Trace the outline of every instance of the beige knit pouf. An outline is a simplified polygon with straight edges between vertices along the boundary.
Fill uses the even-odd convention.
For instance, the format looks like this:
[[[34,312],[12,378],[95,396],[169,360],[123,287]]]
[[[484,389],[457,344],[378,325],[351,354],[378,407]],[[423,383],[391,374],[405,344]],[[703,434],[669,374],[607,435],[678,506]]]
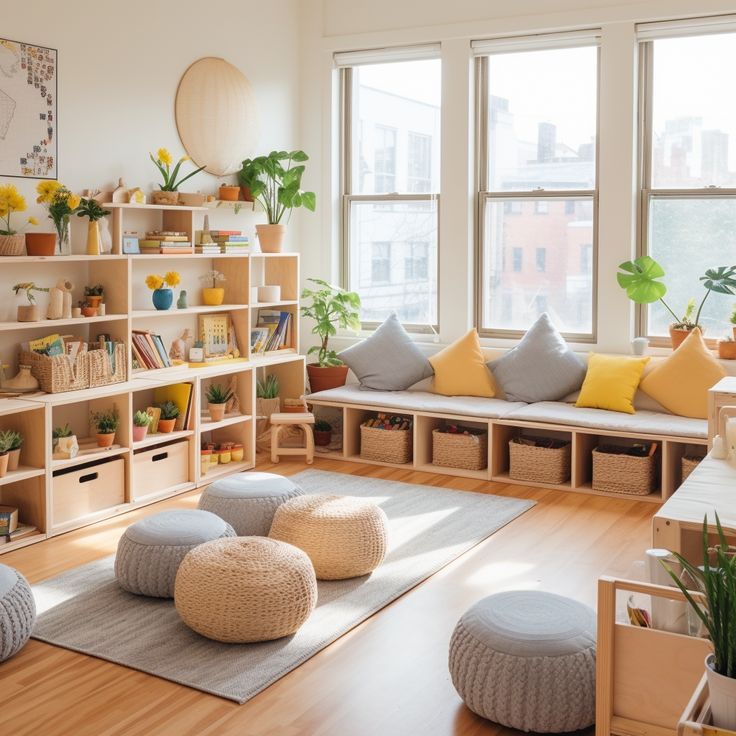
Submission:
[[[387,552],[387,518],[382,509],[373,502],[356,497],[323,495],[305,495],[286,502],[277,509],[269,536],[290,543],[306,552],[313,563],[317,578],[323,580],[340,580],[368,574],[381,564]]]
[[[178,570],[175,586],[175,605],[183,621],[196,632],[208,638],[227,643],[246,643],[272,640],[294,634],[312,613],[317,601],[317,588],[314,570],[308,557],[303,551],[283,542],[261,537],[238,537],[217,540],[200,545],[185,557]]]

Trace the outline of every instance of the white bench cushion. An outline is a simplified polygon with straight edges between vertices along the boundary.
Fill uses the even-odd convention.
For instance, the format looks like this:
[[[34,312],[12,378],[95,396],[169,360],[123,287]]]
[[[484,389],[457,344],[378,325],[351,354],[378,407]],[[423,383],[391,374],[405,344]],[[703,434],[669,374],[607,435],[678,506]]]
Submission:
[[[683,417],[674,415],[642,410],[633,414],[598,409],[580,408],[561,402],[539,402],[521,407],[504,416],[505,419],[568,425],[604,430],[611,430],[634,434],[638,433],[666,435],[704,439],[708,437],[708,425],[706,420]]]

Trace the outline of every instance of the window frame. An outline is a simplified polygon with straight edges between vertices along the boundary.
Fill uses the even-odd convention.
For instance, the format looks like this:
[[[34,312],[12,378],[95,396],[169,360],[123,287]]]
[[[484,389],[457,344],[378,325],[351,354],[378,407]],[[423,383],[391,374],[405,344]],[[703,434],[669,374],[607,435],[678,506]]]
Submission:
[[[484,252],[486,209],[489,203],[529,199],[565,200],[572,199],[590,199],[593,209],[592,260],[591,333],[561,333],[568,341],[584,344],[595,344],[598,338],[599,191],[600,111],[601,51],[600,42],[592,41],[583,45],[596,47],[596,98],[595,187],[591,190],[548,190],[542,189],[511,191],[492,191],[488,189],[488,133],[489,80],[488,59],[493,52],[485,52],[475,58],[475,176],[476,186],[475,207],[474,322],[478,333],[482,338],[520,339],[526,331],[483,327],[484,281]],[[575,45],[560,38],[559,44],[544,44],[536,45],[531,37],[521,50],[562,49]],[[514,53],[508,49],[499,48],[498,54]]]
[[[440,261],[441,239],[440,218],[440,192],[412,193],[356,194],[352,193],[353,99],[354,79],[352,65],[339,68],[339,104],[340,116],[339,127],[340,131],[339,150],[339,178],[341,203],[340,214],[340,233],[341,237],[340,258],[340,278],[343,288],[350,289],[351,245],[351,208],[353,203],[401,203],[422,202],[435,203],[437,218],[437,275],[436,320],[435,324],[402,323],[407,332],[419,334],[438,334],[440,327],[441,297],[441,276]],[[363,330],[375,330],[381,322],[371,321],[362,321]],[[381,63],[378,59],[373,63]]]

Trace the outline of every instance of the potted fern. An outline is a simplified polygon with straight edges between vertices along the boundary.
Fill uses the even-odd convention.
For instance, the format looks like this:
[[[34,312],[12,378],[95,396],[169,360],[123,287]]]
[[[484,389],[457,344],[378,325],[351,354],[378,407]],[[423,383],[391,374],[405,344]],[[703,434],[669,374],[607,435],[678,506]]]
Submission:
[[[216,422],[221,421],[224,417],[227,402],[232,398],[233,392],[228,388],[224,387],[220,384],[210,384],[206,391],[206,395],[208,402],[208,409],[211,421]]]
[[[20,462],[20,455],[23,442],[23,436],[20,432],[12,430],[8,431],[9,446],[8,455],[9,453],[8,470],[13,471],[18,469]]]
[[[312,278],[308,280],[316,285],[316,289],[305,288],[302,292],[301,299],[310,301],[301,307],[301,316],[313,319],[315,323],[311,333],[319,337],[320,343],[309,348],[307,355],[317,355],[317,362],[307,365],[310,388],[313,393],[345,385],[348,369],[338,357],[336,351],[329,349],[329,338],[337,334],[338,329],[348,329],[357,331],[361,329],[359,313],[361,303],[359,295],[331,285],[324,280]]]
[[[158,431],[162,433],[169,433],[173,431],[175,426],[176,420],[181,412],[178,407],[173,401],[169,401],[162,402],[159,406],[161,413],[158,425]]]
[[[718,542],[711,548],[707,514],[704,519],[702,539],[703,565],[697,568],[679,554],[673,553],[684,570],[692,580],[700,596],[693,596],[684,582],[664,563],[670,575],[705,628],[712,644],[713,652],[705,659],[705,668],[709,691],[714,726],[724,729],[736,729],[736,552],[728,544],[717,512],[715,516]]]
[[[108,410],[91,413],[92,422],[96,429],[96,439],[98,447],[107,448],[113,444],[120,419],[117,411],[115,408]]]
[[[133,414],[133,426],[132,433],[134,442],[143,440],[146,436],[152,417],[147,412],[139,410]]]

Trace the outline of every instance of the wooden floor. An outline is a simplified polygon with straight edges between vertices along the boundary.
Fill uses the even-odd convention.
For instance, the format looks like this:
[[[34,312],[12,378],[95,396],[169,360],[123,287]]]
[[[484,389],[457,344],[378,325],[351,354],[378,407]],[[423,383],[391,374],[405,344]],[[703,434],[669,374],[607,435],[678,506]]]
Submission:
[[[536,500],[535,507],[293,671],[246,704],[240,705],[128,669],[32,640],[17,656],[0,666],[0,733],[41,736],[171,735],[306,736],[480,736],[510,732],[480,719],[463,707],[450,682],[446,664],[448,643],[455,623],[466,608],[483,596],[512,587],[555,591],[594,605],[597,576],[605,573],[625,576],[650,542],[650,519],[656,507],[645,503],[530,488],[319,459],[314,466],[320,469]],[[135,519],[163,508],[196,506],[197,494],[189,494],[0,557],[1,562],[18,567],[33,583],[113,552],[122,530]],[[288,475],[305,468],[300,462],[281,462],[278,471]],[[273,468],[266,462],[259,469]]]

